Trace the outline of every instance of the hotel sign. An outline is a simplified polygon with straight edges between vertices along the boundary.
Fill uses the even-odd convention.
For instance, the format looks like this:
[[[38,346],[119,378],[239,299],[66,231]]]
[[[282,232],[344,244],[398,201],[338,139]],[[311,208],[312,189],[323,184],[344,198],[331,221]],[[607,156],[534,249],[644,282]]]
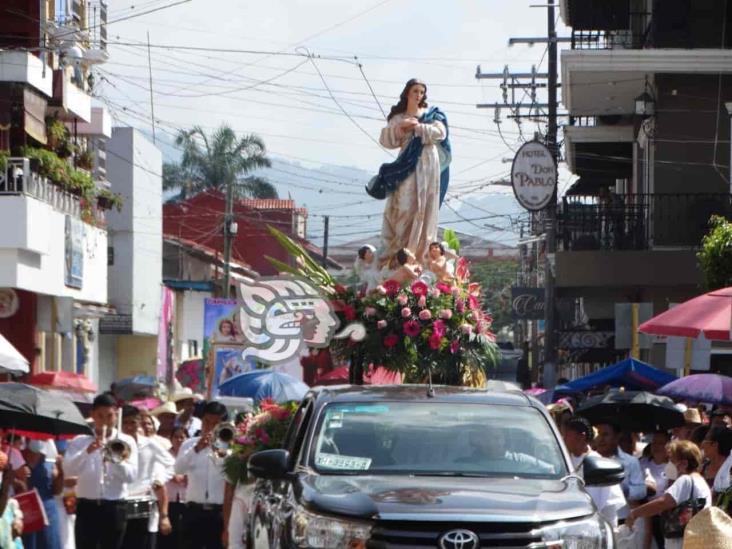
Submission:
[[[513,160],[511,175],[513,191],[519,203],[526,209],[532,211],[542,210],[549,205],[554,195],[557,184],[557,167],[551,151],[544,145],[537,141],[530,141],[521,146]]]

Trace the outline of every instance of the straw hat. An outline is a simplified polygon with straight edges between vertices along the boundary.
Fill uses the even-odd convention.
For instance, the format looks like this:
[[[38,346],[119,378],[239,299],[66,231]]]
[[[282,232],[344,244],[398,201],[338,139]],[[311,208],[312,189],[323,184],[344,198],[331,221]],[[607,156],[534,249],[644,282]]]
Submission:
[[[179,387],[181,388],[176,388],[175,392],[170,396],[170,401],[175,402],[182,401],[180,400],[194,399],[194,394],[191,388],[185,387]]]
[[[690,520],[685,530],[683,541],[683,545],[684,549],[727,549],[730,547],[732,538],[732,519],[724,511],[717,507],[709,507],[700,512]]]
[[[168,413],[176,415],[180,413],[177,409],[175,403],[171,401],[168,401],[163,404],[152,410],[150,413],[152,416],[156,417],[160,415]]]
[[[697,408],[689,408],[683,413],[686,424],[698,425],[702,424],[701,416]]]

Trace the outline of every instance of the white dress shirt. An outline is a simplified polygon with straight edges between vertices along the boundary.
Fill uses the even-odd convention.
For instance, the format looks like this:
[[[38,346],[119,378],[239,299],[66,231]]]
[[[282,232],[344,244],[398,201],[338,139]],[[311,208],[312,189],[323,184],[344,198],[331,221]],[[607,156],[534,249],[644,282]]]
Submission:
[[[175,473],[184,474],[189,478],[186,493],[186,501],[202,504],[223,504],[225,479],[223,472],[223,459],[214,454],[209,446],[197,453],[194,448],[201,437],[195,437],[185,441],[180,448],[175,464]]]
[[[181,427],[185,428],[187,432],[189,437],[197,436],[202,427],[202,423],[201,419],[195,416],[191,416],[185,424],[180,422],[179,420],[176,420],[175,425],[177,427]]]
[[[628,505],[619,483],[609,486],[586,486],[585,489],[592,499],[600,514],[615,528],[618,523],[618,515],[619,511]],[[579,474],[582,475],[581,465],[586,456],[590,455],[600,457],[600,454],[591,449],[578,457],[571,453],[570,454],[574,470]]]
[[[87,447],[97,439],[92,435],[80,435],[71,440],[68,445],[64,463],[65,474],[70,477],[74,476],[78,477],[76,492],[77,497],[87,499],[121,500],[127,498],[129,493],[128,485],[137,479],[138,465],[138,458],[137,445],[132,437],[112,430],[109,439],[119,438],[128,444],[130,448],[130,456],[121,463],[103,462],[102,448],[91,453],[87,453]]]
[[[171,454],[160,446],[156,440],[138,435],[137,441],[138,449],[138,473],[136,478],[129,488],[130,497],[135,498],[147,496],[155,497],[152,487],[153,483],[157,481],[164,485],[173,476],[175,460]],[[159,523],[159,508],[155,504],[149,518],[148,527],[148,532],[157,532]]]
[[[732,468],[732,452],[726,459],[721,466],[715,477],[713,485],[713,490],[718,494],[724,492],[732,483],[732,476],[731,472]]]

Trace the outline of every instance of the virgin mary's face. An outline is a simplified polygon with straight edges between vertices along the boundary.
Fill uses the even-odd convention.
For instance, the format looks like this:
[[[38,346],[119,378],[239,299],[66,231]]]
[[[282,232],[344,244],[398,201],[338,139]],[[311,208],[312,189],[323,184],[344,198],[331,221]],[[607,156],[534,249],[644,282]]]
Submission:
[[[419,84],[414,84],[409,90],[407,95],[408,99],[408,105],[415,108],[418,107],[424,98],[426,91],[425,87]]]
[[[371,264],[374,258],[374,254],[371,250],[367,250],[364,254],[364,262],[368,264]]]

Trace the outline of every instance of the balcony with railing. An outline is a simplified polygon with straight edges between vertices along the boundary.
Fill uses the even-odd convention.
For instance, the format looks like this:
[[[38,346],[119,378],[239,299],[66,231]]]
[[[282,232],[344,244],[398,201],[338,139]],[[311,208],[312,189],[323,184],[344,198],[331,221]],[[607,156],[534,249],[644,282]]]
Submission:
[[[557,239],[563,251],[586,251],[595,250],[614,251],[647,250],[659,248],[697,248],[708,229],[709,218],[714,214],[732,218],[732,194],[638,194],[616,195],[612,194],[604,198],[596,196],[565,196],[559,206]]]
[[[57,212],[90,222],[97,226],[103,227],[106,223],[104,210],[93,205],[83,205],[81,197],[52,182],[32,169],[31,159],[19,157],[10,157],[7,161],[6,170],[0,170],[0,202],[4,197],[17,196],[33,198],[50,206]]]

